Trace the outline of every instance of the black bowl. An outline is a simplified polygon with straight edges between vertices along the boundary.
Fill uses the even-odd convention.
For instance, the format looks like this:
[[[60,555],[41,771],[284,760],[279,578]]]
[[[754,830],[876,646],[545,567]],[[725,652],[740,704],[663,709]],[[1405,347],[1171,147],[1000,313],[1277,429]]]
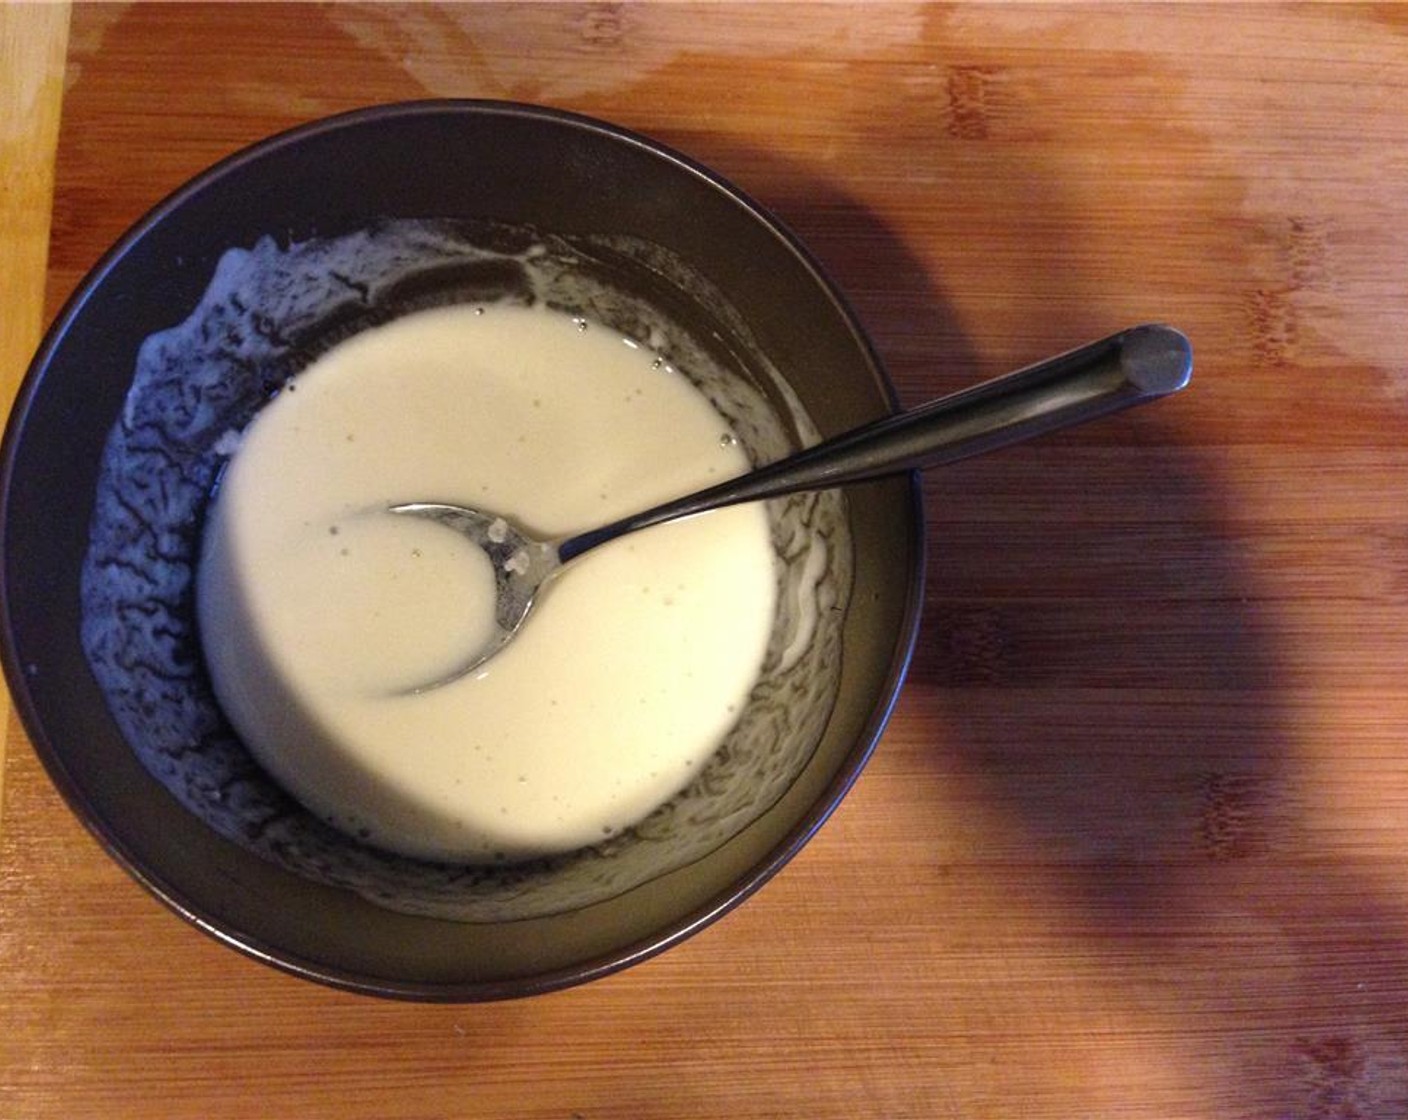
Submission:
[[[282,244],[343,235],[400,219],[487,221],[575,238],[624,235],[663,247],[737,307],[751,347],[781,371],[823,437],[894,411],[894,394],[861,328],[813,259],[789,232],[742,193],[705,169],[649,140],[587,118],[519,104],[464,101],[413,103],[355,112],[295,129],[233,155],[169,197],[133,228],[89,274],[50,329],[21,390],[5,435],[0,478],[0,556],[5,670],[19,710],[45,767],[79,818],[142,884],[195,925],[249,954],[304,977],[383,996],[464,1001],[524,995],[578,983],[642,960],[693,933],[747,897],[794,855],[837,805],[873,750],[900,687],[918,625],[923,579],[922,509],[916,479],[906,476],[853,488],[846,506],[854,549],[853,585],[841,630],[840,683],[819,742],[785,792],[748,826],[698,859],[593,904],[513,921],[464,921],[386,908],[350,890],[308,879],[221,835],[179,801],[140,761],[96,679],[83,644],[81,587],[106,443],[125,403],[143,340],[180,322],[197,306],[224,251],[270,238]],[[196,655],[187,668],[197,686],[204,671]]]

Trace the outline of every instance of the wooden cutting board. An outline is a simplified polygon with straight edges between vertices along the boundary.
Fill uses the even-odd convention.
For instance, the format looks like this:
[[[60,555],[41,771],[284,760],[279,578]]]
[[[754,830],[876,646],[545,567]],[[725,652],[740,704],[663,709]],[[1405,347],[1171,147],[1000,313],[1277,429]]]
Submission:
[[[34,337],[102,251],[154,202],[209,163],[275,130],[360,104],[432,96],[512,97],[587,112],[648,133],[710,164],[773,208],[805,238],[852,299],[909,404],[1145,318],[1183,326],[1199,354],[1193,388],[1175,401],[926,478],[931,551],[924,631],[906,691],[874,761],[834,820],[781,876],[736,913],[653,962],[580,989],[510,1005],[445,1007],[387,1003],[321,989],[245,960],[168,914],[112,864],[63,807],[13,718],[7,734],[0,860],[0,1117],[623,1117],[1393,1118],[1408,1112],[1408,486],[1408,7],[875,5],[76,6],[64,46],[64,8],[0,8],[3,363],[10,392]]]

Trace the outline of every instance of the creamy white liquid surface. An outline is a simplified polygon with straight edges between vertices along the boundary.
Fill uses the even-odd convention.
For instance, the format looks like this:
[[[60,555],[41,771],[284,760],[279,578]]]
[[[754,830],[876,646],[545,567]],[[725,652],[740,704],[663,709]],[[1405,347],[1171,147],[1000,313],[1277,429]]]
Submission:
[[[342,342],[305,370],[251,423],[224,475],[206,530],[197,599],[203,645],[220,702],[246,743],[277,780],[320,816],[376,845],[421,858],[488,862],[567,850],[596,842],[638,821],[688,783],[733,725],[759,672],[775,615],[776,579],[766,511],[750,504],[645,531],[589,553],[548,586],[520,635],[473,676],[417,696],[403,691],[452,670],[487,636],[493,584],[485,555],[442,525],[377,512],[398,501],[443,501],[503,512],[537,535],[554,536],[589,528],[742,472],[749,464],[724,422],[698,391],[645,347],[608,330],[546,309],[493,305],[420,311]]]

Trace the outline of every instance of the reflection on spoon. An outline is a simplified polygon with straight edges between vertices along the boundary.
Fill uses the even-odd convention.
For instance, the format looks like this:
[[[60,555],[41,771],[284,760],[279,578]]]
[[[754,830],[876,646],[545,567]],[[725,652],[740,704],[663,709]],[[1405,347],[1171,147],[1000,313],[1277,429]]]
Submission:
[[[419,694],[458,680],[484,664],[511,640],[531,611],[541,587],[569,563],[589,550],[637,530],[731,505],[838,486],[910,470],[945,464],[1000,448],[1176,392],[1188,385],[1192,366],[1191,344],[1181,332],[1159,324],[1131,328],[1080,348],[845,433],[729,481],[582,533],[548,542],[531,537],[502,514],[445,503],[411,502],[390,506],[391,513],[433,520],[459,533],[484,551],[493,566],[496,594],[493,637],[452,672],[410,690]]]

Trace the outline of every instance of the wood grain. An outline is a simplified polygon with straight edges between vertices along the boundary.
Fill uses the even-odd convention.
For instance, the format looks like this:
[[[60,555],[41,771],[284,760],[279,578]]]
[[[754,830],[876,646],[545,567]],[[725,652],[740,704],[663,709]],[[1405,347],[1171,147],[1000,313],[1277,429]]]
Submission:
[[[55,158],[61,104],[69,5],[12,4],[0,6],[0,163],[5,183],[0,195],[0,410],[7,412],[44,327],[44,280],[47,260]],[[0,686],[0,722],[9,714],[9,693]],[[0,738],[0,803],[3,807],[4,740]]]
[[[0,1115],[592,1118],[773,1117],[1396,1117],[1408,1115],[1408,539],[1402,520],[1408,481],[1408,9],[1398,6],[591,5],[80,5],[72,18],[52,220],[47,316],[112,240],[164,194],[219,157],[276,129],[361,104],[424,96],[508,97],[584,111],[651,134],[712,165],[771,207],[810,244],[852,299],[909,403],[1145,318],[1180,324],[1199,353],[1192,390],[1172,402],[926,478],[931,551],[924,632],[906,691],[874,762],[836,816],[785,873],[734,915],[655,961],[588,987],[522,1003],[464,1008],[389,1004],[323,990],[246,961],[171,917],[108,861],[63,807],[12,719],[0,863]]]

